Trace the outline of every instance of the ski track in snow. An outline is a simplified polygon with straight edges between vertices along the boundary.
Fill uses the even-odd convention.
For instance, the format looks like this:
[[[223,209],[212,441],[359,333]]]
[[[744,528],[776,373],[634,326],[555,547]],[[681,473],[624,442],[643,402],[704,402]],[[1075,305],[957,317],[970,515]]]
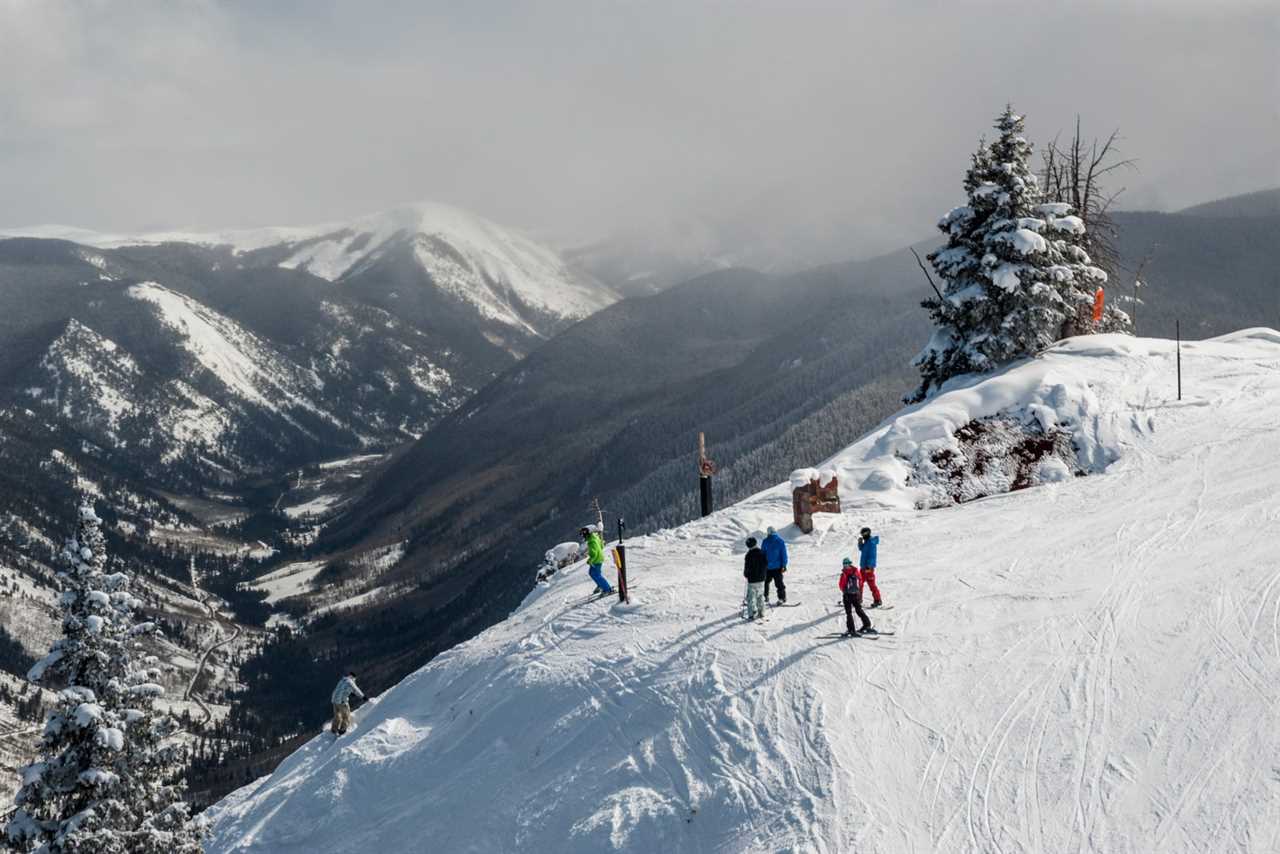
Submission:
[[[872,506],[822,518],[813,538],[786,527],[790,501],[785,489],[773,489],[699,522],[628,542],[634,603],[584,602],[591,585],[581,564],[559,572],[504,623],[447,652],[357,713],[358,727],[336,745],[323,733],[273,773],[214,807],[211,852],[353,852],[371,850],[507,851],[766,852],[1226,852],[1275,850],[1280,830],[1280,459],[1273,447],[1280,407],[1280,338],[1249,336],[1184,349],[1184,370],[1195,400],[1167,400],[1172,349],[1156,345],[1146,358],[1088,356],[1104,417],[1139,428],[1109,472],[941,510],[920,511]],[[864,521],[881,535],[879,582],[896,610],[868,613],[894,635],[870,641],[819,638],[843,626],[835,581]],[[773,523],[792,544],[788,590],[797,607],[771,610],[763,626],[740,621],[742,536]]]

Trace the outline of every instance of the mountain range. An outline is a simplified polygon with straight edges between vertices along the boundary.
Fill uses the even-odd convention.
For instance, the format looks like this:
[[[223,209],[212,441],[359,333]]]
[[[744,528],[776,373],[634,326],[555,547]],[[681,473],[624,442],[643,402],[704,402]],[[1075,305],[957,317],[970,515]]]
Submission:
[[[768,274],[685,257],[656,277],[634,276],[644,260],[600,246],[562,257],[527,238],[460,211],[425,203],[340,224],[203,234],[105,235],[47,225],[0,241],[0,457],[0,565],[49,581],[78,489],[127,499],[107,515],[114,549],[164,585],[191,584],[187,556],[196,553],[224,618],[288,629],[254,636],[259,653],[227,668],[255,701],[240,708],[236,725],[273,743],[289,743],[318,724],[314,697],[325,692],[335,666],[358,666],[375,691],[502,618],[524,597],[542,553],[604,510],[611,531],[620,517],[638,534],[681,523],[697,515],[695,441],[703,431],[719,470],[714,480],[718,507],[778,482],[801,461],[832,455],[895,410],[915,379],[909,361],[928,335],[920,302],[930,291],[909,251],[791,274]],[[1275,320],[1277,290],[1268,250],[1280,227],[1264,196],[1171,214],[1116,214],[1125,277],[1146,258],[1137,308],[1140,332],[1202,337]],[[1107,296],[1133,309],[1131,281],[1113,281]],[[672,270],[714,271],[666,288]]]
[[[225,632],[232,615],[256,604],[236,590],[239,577],[277,549],[308,541],[314,506],[299,494],[297,472],[325,460],[354,456],[368,461],[419,436],[494,377],[561,329],[618,298],[610,289],[561,261],[557,254],[514,232],[444,205],[421,204],[337,225],[206,234],[106,235],[55,227],[16,230],[22,235],[0,239],[0,517],[0,566],[26,594],[9,598],[5,626],[15,633],[9,669],[19,674],[46,650],[56,628],[52,600],[62,541],[73,528],[77,493],[97,497],[113,552],[156,586],[149,601],[175,631],[191,635],[190,663],[201,657],[201,640]],[[188,557],[197,556],[208,595],[236,600],[208,610],[198,601]],[[348,487],[361,477],[369,462],[329,470],[329,479]],[[206,697],[235,683],[234,648]],[[260,642],[260,631],[243,635],[245,649]]]

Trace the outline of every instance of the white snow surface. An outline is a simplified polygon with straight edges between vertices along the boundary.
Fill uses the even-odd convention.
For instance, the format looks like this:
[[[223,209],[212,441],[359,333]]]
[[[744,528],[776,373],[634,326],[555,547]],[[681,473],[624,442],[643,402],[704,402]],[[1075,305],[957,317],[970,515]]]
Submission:
[[[842,476],[846,513],[818,516],[814,536],[791,527],[787,483],[702,520],[627,542],[633,603],[585,602],[592,585],[579,563],[533,591],[509,619],[441,656],[356,712],[356,728],[337,742],[322,733],[265,777],[213,806],[209,852],[365,852],[430,850],[484,852],[1106,852],[1275,851],[1280,838],[1280,497],[1280,456],[1274,449],[1280,410],[1280,332],[1251,330],[1183,346],[1184,400],[1175,400],[1173,343],[1103,337],[1073,339],[1038,359],[938,396],[890,421],[833,460],[840,472],[878,472],[888,480],[867,491]],[[918,511],[889,457],[974,412],[1034,406],[1074,415],[1108,462],[1098,473],[939,510]],[[880,535],[878,582],[893,610],[869,612],[886,637],[842,641],[835,581],[864,524]],[[741,622],[743,536],[773,524],[790,544],[789,601],[760,625]],[[1057,384],[1070,404],[1052,404]]]
[[[318,496],[306,502],[295,505],[285,507],[284,512],[289,518],[294,519],[310,516],[322,516],[342,501],[343,495],[327,495]]]
[[[244,586],[265,591],[269,594],[265,601],[270,605],[287,598],[307,592],[311,589],[311,581],[326,567],[326,561],[315,560],[290,563],[261,576],[251,582],[247,582]]]

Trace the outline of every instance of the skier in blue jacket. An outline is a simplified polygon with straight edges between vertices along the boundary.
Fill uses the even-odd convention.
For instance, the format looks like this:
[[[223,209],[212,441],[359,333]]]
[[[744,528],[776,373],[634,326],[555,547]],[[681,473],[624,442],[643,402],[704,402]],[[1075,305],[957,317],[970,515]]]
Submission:
[[[858,542],[860,554],[860,562],[861,576],[859,586],[860,593],[863,585],[869,587],[873,596],[873,602],[869,607],[874,608],[881,607],[883,603],[880,591],[877,585],[875,575],[879,537],[873,536],[870,527],[863,527]]]
[[[771,583],[776,584],[778,604],[786,603],[786,590],[783,576],[788,566],[788,556],[786,544],[773,527],[768,527],[766,537],[761,546],[767,560],[767,573],[765,581],[764,594],[767,602]]]

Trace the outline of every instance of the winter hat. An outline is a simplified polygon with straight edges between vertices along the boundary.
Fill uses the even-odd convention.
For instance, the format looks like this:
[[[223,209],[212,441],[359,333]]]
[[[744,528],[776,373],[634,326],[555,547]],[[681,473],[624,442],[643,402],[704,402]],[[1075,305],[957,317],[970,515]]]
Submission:
[[[757,544],[757,540],[753,537],[749,537],[745,540],[747,548],[754,548]]]
[[[847,566],[852,566],[853,563],[850,557],[845,557],[842,562],[842,565]]]
[[[772,535],[776,533],[776,531],[774,527],[770,526],[768,527],[767,528],[767,533],[768,535]]]

